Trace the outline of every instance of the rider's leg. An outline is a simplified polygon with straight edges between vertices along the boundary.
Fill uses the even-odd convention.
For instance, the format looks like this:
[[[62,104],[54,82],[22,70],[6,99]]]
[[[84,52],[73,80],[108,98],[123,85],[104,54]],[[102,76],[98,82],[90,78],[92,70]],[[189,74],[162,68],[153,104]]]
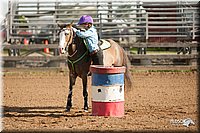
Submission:
[[[100,49],[98,52],[90,55],[92,60],[92,65],[103,65],[103,51]],[[91,76],[91,72],[90,73],[89,71],[88,76]]]
[[[91,55],[92,61],[93,63],[91,64],[96,65],[103,65],[103,52],[104,51],[100,50],[98,52]]]

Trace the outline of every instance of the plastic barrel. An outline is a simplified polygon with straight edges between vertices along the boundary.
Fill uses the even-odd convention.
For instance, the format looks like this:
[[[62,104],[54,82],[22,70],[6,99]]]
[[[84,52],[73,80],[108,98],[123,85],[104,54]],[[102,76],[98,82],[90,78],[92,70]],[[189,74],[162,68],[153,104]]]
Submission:
[[[124,116],[124,79],[125,67],[107,67],[99,65],[91,65],[90,70],[92,74],[92,85],[91,89],[92,97],[92,115],[97,116],[103,116],[120,117]]]

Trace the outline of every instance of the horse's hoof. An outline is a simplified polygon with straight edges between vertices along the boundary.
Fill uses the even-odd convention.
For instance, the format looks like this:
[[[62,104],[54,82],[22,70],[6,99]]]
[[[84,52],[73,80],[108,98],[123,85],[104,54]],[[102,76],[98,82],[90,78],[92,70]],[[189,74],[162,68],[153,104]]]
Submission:
[[[84,110],[84,112],[88,112],[88,110]]]
[[[66,112],[70,112],[70,109],[66,109]]]
[[[87,112],[88,112],[88,107],[84,107],[84,111]]]
[[[70,108],[68,106],[66,109],[66,112],[70,112]]]

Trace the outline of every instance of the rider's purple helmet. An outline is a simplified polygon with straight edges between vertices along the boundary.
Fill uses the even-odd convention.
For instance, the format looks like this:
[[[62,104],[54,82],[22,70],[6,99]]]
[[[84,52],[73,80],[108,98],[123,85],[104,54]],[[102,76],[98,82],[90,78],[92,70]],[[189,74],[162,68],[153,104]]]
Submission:
[[[93,18],[91,16],[87,15],[85,15],[81,16],[81,18],[79,20],[78,25],[85,23],[93,23]]]

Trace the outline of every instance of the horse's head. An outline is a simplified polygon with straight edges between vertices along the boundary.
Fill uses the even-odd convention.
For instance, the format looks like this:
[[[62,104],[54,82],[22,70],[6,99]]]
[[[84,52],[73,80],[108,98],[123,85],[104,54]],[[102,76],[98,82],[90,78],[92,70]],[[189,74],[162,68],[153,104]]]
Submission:
[[[59,49],[61,54],[67,53],[66,52],[67,48],[71,43],[72,45],[73,39],[73,31],[72,26],[73,22],[70,24],[58,24],[59,28],[60,26],[59,37]]]

